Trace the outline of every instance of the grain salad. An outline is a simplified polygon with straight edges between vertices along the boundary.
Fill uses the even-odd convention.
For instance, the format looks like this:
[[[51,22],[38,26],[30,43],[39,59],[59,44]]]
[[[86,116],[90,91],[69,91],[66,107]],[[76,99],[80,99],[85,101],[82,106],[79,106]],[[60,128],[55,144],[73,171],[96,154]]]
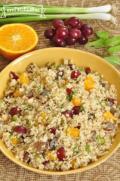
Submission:
[[[95,161],[109,150],[114,139],[120,120],[119,106],[117,102],[117,92],[115,86],[108,83],[104,78],[104,77],[97,72],[93,71],[90,67],[81,68],[73,64],[70,61],[66,60],[59,65],[49,63],[43,67],[39,67],[33,63],[29,64],[23,73],[10,72],[9,77],[8,84],[3,96],[0,100],[0,137],[8,149],[13,153],[16,158],[33,167],[42,170],[57,170],[61,171],[74,169],[86,166],[91,162]]]

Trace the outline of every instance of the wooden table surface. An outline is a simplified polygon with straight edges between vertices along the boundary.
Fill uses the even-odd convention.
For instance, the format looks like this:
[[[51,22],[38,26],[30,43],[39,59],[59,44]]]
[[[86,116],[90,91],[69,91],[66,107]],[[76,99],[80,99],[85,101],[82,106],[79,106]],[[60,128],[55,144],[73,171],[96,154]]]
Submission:
[[[0,181],[81,181],[120,181],[120,148],[112,157],[105,162],[99,166],[91,170],[79,174],[64,176],[49,176],[36,174],[26,170],[16,165],[9,160],[0,152]],[[67,6],[78,6],[82,7],[86,6],[94,6],[107,4],[109,3],[115,6],[113,13],[117,18],[117,19],[119,23],[120,17],[120,0],[0,0],[0,3],[30,3],[43,4]],[[51,47],[48,40],[45,40],[43,34],[44,30],[49,26],[50,26],[51,22],[38,22],[36,23],[29,23],[37,32],[39,36],[39,41],[38,45],[36,49],[39,49],[47,47]],[[98,21],[92,20],[88,22],[91,24],[95,30],[106,30],[112,34],[113,35],[120,34],[120,23],[116,24],[118,25],[113,25],[112,23],[108,22]],[[87,49],[77,46],[73,48],[82,49],[95,53],[101,56],[102,56],[104,50],[100,50],[96,52],[91,49]],[[0,70],[2,70],[9,62],[4,59],[0,56]]]

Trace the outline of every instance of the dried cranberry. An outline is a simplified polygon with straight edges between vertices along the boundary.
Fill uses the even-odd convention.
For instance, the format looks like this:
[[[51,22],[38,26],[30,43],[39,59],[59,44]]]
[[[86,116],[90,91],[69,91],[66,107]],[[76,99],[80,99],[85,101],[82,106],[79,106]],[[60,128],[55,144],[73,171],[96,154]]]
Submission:
[[[68,65],[71,71],[72,69],[73,71],[73,64],[68,64]]]
[[[19,79],[19,77],[15,72],[11,71],[10,74],[11,78],[17,80]]]
[[[108,101],[113,104],[115,103],[115,99],[113,98],[107,98],[107,102]]]
[[[72,112],[74,115],[78,115],[80,112],[80,106],[75,106],[72,108]]]
[[[43,166],[44,164],[46,166],[49,162],[49,160],[47,160],[43,162]]]
[[[79,125],[75,127],[79,129],[80,129],[81,125],[79,124]]]
[[[50,133],[53,133],[55,136],[56,132],[56,128],[50,128]]]
[[[80,74],[79,70],[75,70],[77,71],[72,71],[71,74],[71,79],[76,79],[80,76],[81,72]]]
[[[72,92],[72,89],[71,88],[67,88],[66,91],[69,96]]]
[[[21,134],[26,134],[27,132],[27,128],[23,126],[15,126],[13,129],[13,131]]]
[[[21,109],[17,107],[12,107],[9,112],[10,115],[13,116],[17,114],[20,114],[21,113]]]
[[[29,154],[26,150],[26,152],[24,152],[23,159],[26,163],[30,163],[31,160],[29,156]]]
[[[73,112],[69,110],[67,110],[61,113],[64,114],[68,119],[69,117],[72,118],[73,116]]]
[[[65,157],[65,151],[64,147],[60,147],[57,151],[57,157],[59,160],[60,161],[64,161]]]
[[[9,92],[6,96],[7,97],[9,97],[13,96],[13,92]]]
[[[91,71],[90,67],[86,67],[85,70],[86,75],[87,74],[91,73]]]

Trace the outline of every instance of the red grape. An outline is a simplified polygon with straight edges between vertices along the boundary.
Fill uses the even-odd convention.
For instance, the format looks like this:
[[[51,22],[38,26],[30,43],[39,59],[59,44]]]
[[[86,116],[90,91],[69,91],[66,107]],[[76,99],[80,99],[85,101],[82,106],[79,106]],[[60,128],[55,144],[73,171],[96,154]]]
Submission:
[[[66,39],[68,36],[68,28],[64,27],[59,27],[56,31],[56,36],[59,38]]]
[[[60,147],[57,151],[57,157],[59,160],[60,161],[64,161],[65,157],[65,151],[64,147]]]
[[[50,133],[54,134],[55,136],[56,132],[56,128],[50,128]]]
[[[59,19],[55,19],[53,22],[54,29],[55,27],[57,29],[59,27],[64,26],[64,21]]]
[[[81,28],[82,34],[87,37],[93,34],[93,31],[92,27],[88,26],[90,25],[84,24],[83,24]]]
[[[79,39],[81,36],[81,31],[80,30],[76,28],[72,28],[71,30],[70,28],[69,35],[70,37],[75,39]]]
[[[66,118],[72,118],[73,116],[73,112],[71,110],[67,110],[61,113],[64,114]]]
[[[69,96],[72,92],[72,89],[71,88],[67,88],[66,91]]]
[[[22,134],[26,134],[27,132],[27,128],[23,126],[15,126],[13,130],[15,132]]]
[[[64,47],[66,45],[65,41],[61,38],[59,38],[55,36],[53,39],[53,43],[57,46],[60,47]]]
[[[17,107],[12,107],[9,112],[10,115],[13,116],[17,114],[20,114],[21,113],[21,109]]]
[[[72,109],[72,111],[74,115],[78,115],[80,112],[80,106],[74,106]]]
[[[82,25],[83,25],[82,21],[79,21],[79,23],[76,27],[76,28],[81,29]]]
[[[67,45],[74,45],[76,43],[76,39],[71,37],[68,37],[66,40]]]
[[[44,34],[44,36],[48,39],[52,39],[55,33],[55,30],[53,29],[47,29]]]
[[[67,25],[69,25],[73,28],[77,27],[78,26],[80,22],[78,18],[74,17],[70,17],[72,18],[68,19]]]
[[[81,73],[80,74],[79,70],[74,70],[76,71],[72,71],[71,74],[71,79],[75,79],[79,77]]]
[[[88,38],[84,36],[81,36],[78,40],[79,44],[83,45],[87,43],[88,42]]]

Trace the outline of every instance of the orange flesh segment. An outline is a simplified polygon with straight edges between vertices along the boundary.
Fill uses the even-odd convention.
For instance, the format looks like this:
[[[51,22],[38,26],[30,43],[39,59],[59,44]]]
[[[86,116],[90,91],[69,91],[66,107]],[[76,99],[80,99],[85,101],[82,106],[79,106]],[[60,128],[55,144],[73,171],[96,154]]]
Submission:
[[[0,48],[9,52],[13,52],[17,53],[26,51],[32,49],[37,44],[38,38],[36,33],[30,26],[23,24],[13,24],[9,25],[6,25],[0,28]]]

